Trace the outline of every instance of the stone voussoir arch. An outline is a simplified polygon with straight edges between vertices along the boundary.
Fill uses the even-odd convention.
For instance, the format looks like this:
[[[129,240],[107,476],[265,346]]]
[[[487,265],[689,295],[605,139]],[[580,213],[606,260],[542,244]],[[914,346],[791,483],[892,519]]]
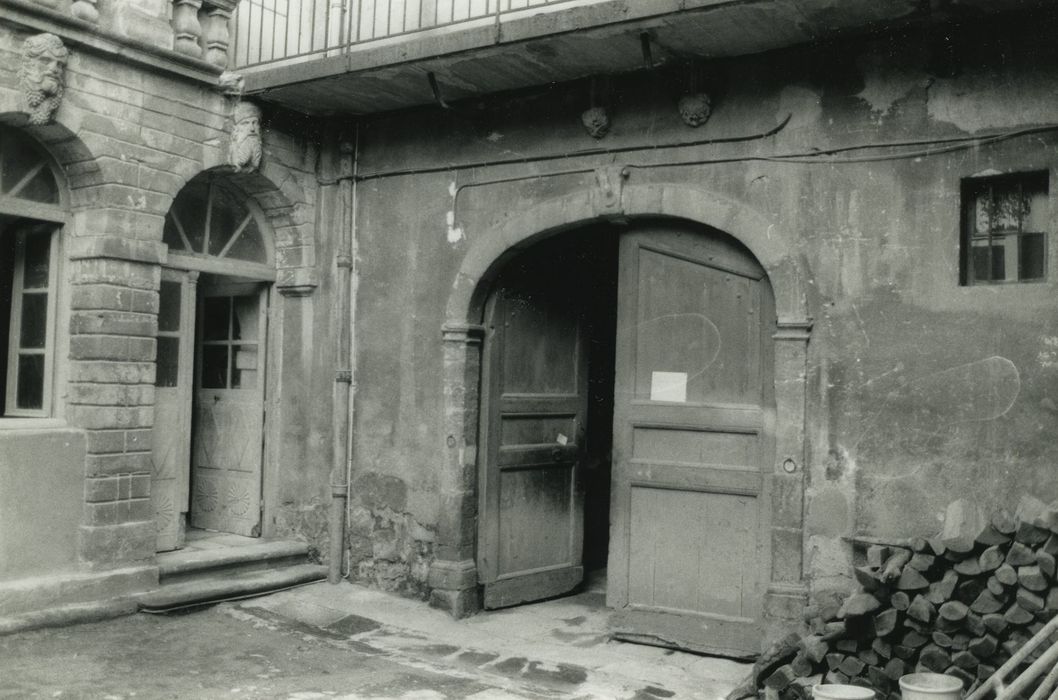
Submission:
[[[304,210],[310,206],[303,189],[294,177],[280,166],[264,164],[260,170],[249,172],[236,172],[229,166],[223,165],[205,169],[186,178],[180,189],[201,173],[210,173],[222,179],[237,192],[256,205],[267,223],[272,237],[277,289],[282,293],[289,296],[303,296],[311,293],[318,283],[316,267],[316,243],[311,222],[313,217]],[[161,229],[157,236],[161,240]]]
[[[4,109],[6,100],[0,100],[0,124],[17,129],[38,142],[51,157],[63,176],[63,188],[69,199],[63,204],[74,210],[88,207],[92,201],[85,193],[91,188],[107,184],[107,179],[95,155],[83,140],[70,128],[59,120],[43,125],[29,124],[29,115],[21,111]]]
[[[474,236],[450,290],[443,329],[444,459],[440,483],[446,511],[438,527],[438,556],[430,568],[431,602],[459,617],[473,611],[477,604],[476,542],[477,450],[481,383],[480,374],[484,308],[495,277],[513,255],[541,239],[609,217],[630,220],[663,217],[691,222],[729,234],[750,250],[767,273],[776,301],[777,327],[775,334],[776,455],[772,478],[784,482],[773,489],[772,549],[782,551],[782,557],[773,556],[765,613],[770,636],[796,622],[808,594],[803,577],[803,514],[807,345],[811,328],[804,282],[810,278],[805,262],[791,252],[789,240],[769,218],[746,204],[697,186],[669,184],[628,184],[614,189],[586,188],[546,201],[493,222],[488,235]]]
[[[809,318],[804,283],[808,276],[802,262],[789,254],[788,238],[780,234],[778,226],[752,207],[702,188],[671,184],[626,185],[621,195],[621,215],[630,218],[664,217],[685,220],[719,230],[735,238],[755,256],[767,273],[776,298],[776,308],[780,321],[801,321]],[[526,210],[515,213],[497,223],[488,236],[476,237],[464,258],[453,285],[446,308],[446,324],[474,324],[480,322],[490,285],[481,283],[492,279],[509,259],[521,249],[551,235],[589,223],[600,218],[592,193],[585,190],[544,201]]]

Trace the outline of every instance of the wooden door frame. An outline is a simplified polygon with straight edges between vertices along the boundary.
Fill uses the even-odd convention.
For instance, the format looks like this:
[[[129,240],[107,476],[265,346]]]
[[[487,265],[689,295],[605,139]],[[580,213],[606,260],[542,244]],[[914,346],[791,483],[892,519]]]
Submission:
[[[276,485],[278,481],[278,438],[271,437],[277,434],[278,400],[280,389],[281,348],[279,344],[281,337],[281,300],[287,296],[275,283],[274,279],[239,277],[233,274],[213,273],[221,277],[227,277],[231,284],[261,285],[267,309],[265,315],[267,326],[263,337],[259,342],[263,343],[265,353],[263,395],[263,435],[260,498],[262,503],[260,537],[270,537],[275,533],[272,524],[278,506]],[[199,358],[197,351],[198,305],[201,288],[200,270],[187,266],[166,265],[161,267],[162,276],[187,273],[195,279],[192,303],[192,338],[190,344],[191,379],[188,389],[188,410],[193,412],[194,380],[197,375]],[[186,437],[189,454],[193,448],[194,429],[189,420]]]
[[[808,317],[807,284],[810,277],[802,260],[792,254],[780,226],[749,206],[701,188],[669,184],[627,185],[622,177],[609,177],[613,167],[601,168],[583,189],[562,197],[545,200],[502,221],[482,221],[454,281],[442,330],[445,457],[439,474],[442,514],[438,527],[438,542],[429,577],[432,603],[460,618],[480,608],[476,566],[477,496],[483,326],[485,305],[499,271],[519,250],[552,234],[611,218],[626,222],[650,218],[680,219],[726,233],[748,248],[764,269],[773,290],[778,321],[774,338],[775,448],[771,538],[772,553],[764,610],[766,643],[798,623],[809,592],[804,576],[804,500],[806,445],[807,351],[813,321]]]
[[[256,295],[258,302],[257,315],[265,327],[256,340],[259,353],[263,353],[262,375],[260,379],[261,421],[261,454],[260,475],[257,488],[259,518],[256,537],[263,537],[265,518],[265,475],[268,451],[268,408],[269,382],[271,373],[269,348],[268,344],[271,316],[272,284],[265,280],[224,275],[219,275],[224,280],[210,284],[199,284],[195,286],[192,352],[193,373],[191,387],[191,415],[195,413],[198,394],[203,389],[195,384],[201,374],[202,356],[201,351],[203,320],[201,312],[206,297],[227,297]],[[196,430],[192,420],[189,436],[189,444],[191,459],[188,468],[188,483],[193,483]],[[188,523],[189,528],[193,509],[189,504]],[[194,497],[192,492],[189,499]]]

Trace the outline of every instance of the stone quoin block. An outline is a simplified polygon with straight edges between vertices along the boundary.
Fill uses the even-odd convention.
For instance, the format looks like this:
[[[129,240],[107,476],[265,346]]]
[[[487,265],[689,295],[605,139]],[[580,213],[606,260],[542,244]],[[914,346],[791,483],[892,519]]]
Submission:
[[[130,311],[134,310],[133,297],[133,290],[126,287],[111,285],[90,284],[92,285],[75,285],[71,286],[70,301],[72,309],[109,310]],[[156,300],[154,313],[157,313]]]
[[[87,455],[85,461],[87,476],[98,476],[137,473],[149,473],[154,465],[150,453],[146,451],[141,453],[129,453],[94,455]]]
[[[160,270],[158,266],[129,261],[101,258],[79,260],[73,267],[71,279],[74,284],[108,284],[146,290],[157,290],[160,279]]]
[[[802,577],[802,563],[803,559],[802,546],[803,533],[800,529],[772,527],[770,535],[772,539],[771,546],[771,560],[772,580],[791,583],[798,583]]]
[[[71,405],[67,412],[67,419],[73,425],[87,429],[136,428],[145,428],[153,426],[153,407],[116,407]]]
[[[126,431],[122,430],[95,430],[86,432],[86,451],[91,454],[121,453],[125,451],[126,439]]]
[[[154,404],[155,390],[153,385],[142,384],[138,385],[124,384],[70,383],[68,387],[68,400],[73,404],[109,405],[120,406],[148,406]]]
[[[92,477],[85,479],[85,499],[86,503],[98,503],[116,500],[118,496],[118,477],[107,476],[105,477]]]
[[[157,317],[150,314],[137,314],[128,312],[97,310],[89,311],[77,311],[71,316],[70,325],[70,334],[75,335],[115,335],[153,337],[157,334]]]
[[[70,359],[85,360],[101,360],[142,362],[155,360],[156,338],[102,335],[75,335],[70,337]]]
[[[70,363],[69,374],[69,381],[76,382],[120,383],[129,384],[153,384],[155,375],[155,366],[153,362],[147,363],[88,361],[75,361]]]

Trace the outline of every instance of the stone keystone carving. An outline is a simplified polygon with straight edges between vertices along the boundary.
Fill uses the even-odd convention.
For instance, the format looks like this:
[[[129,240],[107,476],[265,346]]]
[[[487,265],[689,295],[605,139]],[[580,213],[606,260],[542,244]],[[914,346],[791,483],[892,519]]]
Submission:
[[[64,92],[64,71],[69,54],[60,38],[48,32],[28,37],[23,44],[18,76],[24,111],[29,114],[29,124],[42,125],[50,123],[61,103]]]
[[[234,121],[228,155],[228,163],[238,172],[249,172],[256,171],[260,166],[262,155],[262,145],[260,129],[261,112],[259,107],[249,102],[238,102],[235,107],[233,119]]]
[[[678,102],[677,108],[684,123],[693,128],[695,128],[705,123],[709,118],[711,114],[711,100],[708,94],[704,93],[691,93],[683,96]]]
[[[591,194],[592,207],[596,216],[621,218],[624,212],[622,199],[624,186],[630,175],[630,170],[627,166],[619,165],[610,165],[596,168],[594,172],[595,182]]]

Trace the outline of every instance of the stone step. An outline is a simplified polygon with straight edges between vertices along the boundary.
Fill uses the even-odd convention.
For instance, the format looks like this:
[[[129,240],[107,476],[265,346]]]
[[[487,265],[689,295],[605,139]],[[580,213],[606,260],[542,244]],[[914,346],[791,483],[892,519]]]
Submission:
[[[272,569],[292,565],[308,563],[308,547],[306,543],[289,540],[273,540],[232,547],[219,547],[212,549],[187,549],[159,554],[156,561],[159,567],[159,582],[164,585],[194,578],[202,575]]]
[[[139,609],[148,612],[161,612],[184,607],[262,595],[302,584],[325,579],[327,575],[327,566],[309,564],[302,564],[255,571],[201,575],[190,580],[166,584],[138,597]]]

